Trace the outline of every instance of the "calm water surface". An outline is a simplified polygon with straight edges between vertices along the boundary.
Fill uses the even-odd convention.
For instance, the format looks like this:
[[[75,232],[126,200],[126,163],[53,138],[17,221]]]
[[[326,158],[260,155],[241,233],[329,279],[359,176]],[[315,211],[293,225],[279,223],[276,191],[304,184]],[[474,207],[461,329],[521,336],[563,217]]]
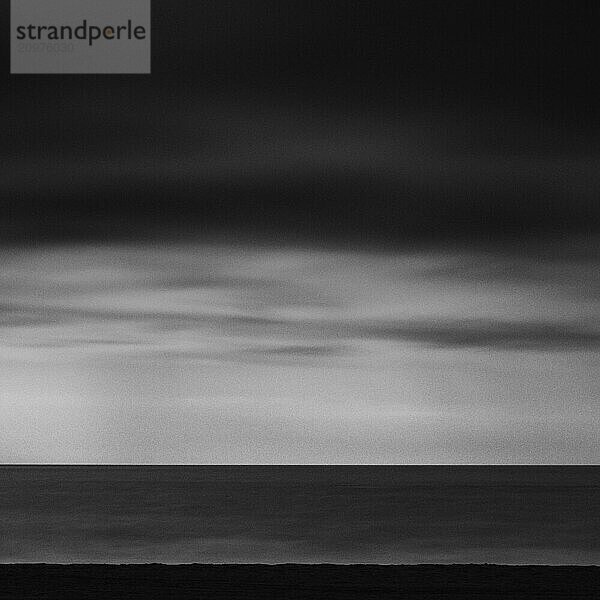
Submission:
[[[317,467],[228,466],[224,467],[0,466],[0,562],[379,562],[383,563],[462,562],[600,564],[600,467]]]

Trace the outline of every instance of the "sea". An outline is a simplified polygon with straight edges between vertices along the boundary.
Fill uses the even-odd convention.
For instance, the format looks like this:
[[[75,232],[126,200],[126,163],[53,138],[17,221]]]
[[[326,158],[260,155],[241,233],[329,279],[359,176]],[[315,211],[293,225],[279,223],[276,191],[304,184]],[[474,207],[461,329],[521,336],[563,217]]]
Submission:
[[[469,563],[580,565],[600,565],[600,466],[57,466],[0,466],[0,562],[5,563],[362,563],[392,564]]]

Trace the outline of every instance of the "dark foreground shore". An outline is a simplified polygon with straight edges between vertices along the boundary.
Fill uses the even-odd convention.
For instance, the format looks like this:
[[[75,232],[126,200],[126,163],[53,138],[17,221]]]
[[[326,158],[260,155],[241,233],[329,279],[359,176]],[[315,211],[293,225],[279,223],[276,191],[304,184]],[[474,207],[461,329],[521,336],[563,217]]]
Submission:
[[[425,598],[537,599],[600,598],[600,567],[578,567],[469,565],[380,566],[374,565],[177,565],[43,565],[0,565],[0,598],[5,599],[134,599],[142,598],[197,599],[333,599]]]

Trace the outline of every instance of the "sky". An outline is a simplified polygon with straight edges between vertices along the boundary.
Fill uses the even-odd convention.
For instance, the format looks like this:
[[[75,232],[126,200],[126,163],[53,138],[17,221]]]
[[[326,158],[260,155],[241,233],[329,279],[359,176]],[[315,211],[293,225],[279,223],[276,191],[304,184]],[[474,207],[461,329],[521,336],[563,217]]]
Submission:
[[[564,252],[545,257],[542,248],[524,254],[517,249],[392,252],[222,245],[173,243],[161,245],[62,246],[6,251],[0,283],[4,299],[1,310],[0,385],[1,455],[8,462],[206,463],[291,463],[407,464],[418,463],[595,463],[598,457],[598,418],[600,323],[598,316],[600,281],[596,248],[569,245]]]
[[[19,463],[532,463],[598,463],[600,317],[598,120],[597,9],[594,3],[440,2],[180,2],[153,6],[153,73],[149,76],[8,76],[7,47],[0,50],[4,71],[0,83],[0,461]],[[8,7],[1,8],[0,18],[8,23]]]

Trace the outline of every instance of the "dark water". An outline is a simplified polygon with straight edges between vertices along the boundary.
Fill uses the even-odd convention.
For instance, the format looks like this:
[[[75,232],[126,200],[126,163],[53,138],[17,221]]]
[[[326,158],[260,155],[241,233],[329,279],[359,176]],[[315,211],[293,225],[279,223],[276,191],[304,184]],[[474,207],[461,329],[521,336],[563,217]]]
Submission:
[[[47,467],[17,466],[0,468],[0,562],[378,562],[382,563],[461,562],[600,564],[600,467],[234,467]]]
[[[202,564],[180,565],[97,565],[93,564],[79,565],[18,564],[0,566],[0,600],[125,600],[283,600],[566,600],[597,600],[600,596],[600,566],[429,565],[333,565],[329,564],[243,565],[210,565]]]

